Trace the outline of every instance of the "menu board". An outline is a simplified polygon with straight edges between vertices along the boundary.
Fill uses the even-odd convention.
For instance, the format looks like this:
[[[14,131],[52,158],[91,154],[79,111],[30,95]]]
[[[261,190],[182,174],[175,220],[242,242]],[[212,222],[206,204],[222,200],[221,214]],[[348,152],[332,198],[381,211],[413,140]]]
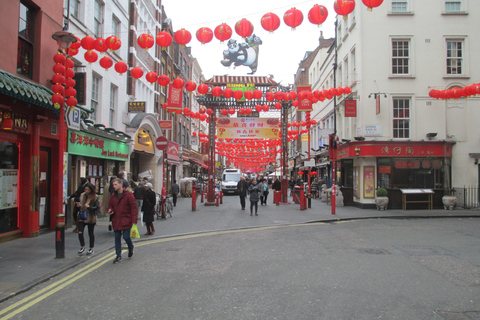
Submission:
[[[18,178],[18,170],[12,169],[0,169],[0,209],[14,208],[18,206],[17,200]]]

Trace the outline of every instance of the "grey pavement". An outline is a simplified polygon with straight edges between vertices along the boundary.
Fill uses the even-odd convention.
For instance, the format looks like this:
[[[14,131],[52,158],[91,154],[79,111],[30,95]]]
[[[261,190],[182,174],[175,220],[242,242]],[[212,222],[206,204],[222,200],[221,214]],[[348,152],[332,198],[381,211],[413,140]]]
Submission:
[[[312,209],[300,210],[299,205],[294,204],[275,206],[270,196],[267,206],[259,206],[258,217],[250,217],[247,203],[247,210],[241,211],[238,196],[225,196],[223,204],[218,207],[206,206],[198,198],[196,211],[191,211],[191,198],[179,199],[173,213],[173,217],[166,220],[156,220],[154,224],[156,229],[155,236],[143,236],[146,231],[139,221],[139,229],[142,236],[138,241],[148,239],[211,231],[238,229],[266,226],[295,224],[321,221],[322,222],[358,219],[369,219],[388,218],[403,219],[471,217],[480,217],[480,210],[465,210],[459,209],[451,211],[443,210],[397,210],[379,211],[371,209],[361,209],[353,207],[337,207],[335,216],[331,214],[331,207],[316,199],[312,200]],[[18,239],[0,244],[0,267],[2,271],[0,275],[0,302],[28,290],[34,286],[91,259],[109,250],[113,250],[114,245],[113,232],[108,232],[108,218],[99,218],[95,232],[95,254],[90,257],[77,255],[77,251],[80,247],[77,234],[70,229],[65,230],[65,259],[55,259],[55,233],[51,231],[42,233],[39,237]],[[85,242],[88,246],[88,235]]]

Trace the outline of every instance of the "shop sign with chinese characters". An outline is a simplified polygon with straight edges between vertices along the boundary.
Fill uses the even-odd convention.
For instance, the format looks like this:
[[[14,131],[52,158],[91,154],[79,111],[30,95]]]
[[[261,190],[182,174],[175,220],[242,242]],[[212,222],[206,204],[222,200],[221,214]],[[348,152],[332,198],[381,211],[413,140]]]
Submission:
[[[84,132],[69,130],[68,133],[68,154],[80,155],[97,158],[117,160],[118,161],[127,161],[129,157],[129,144],[119,142]]]
[[[383,142],[381,143],[377,142],[373,143],[369,142],[361,142],[357,143],[351,143],[345,147],[340,147],[337,151],[337,159],[352,157],[356,157],[357,155],[355,149],[359,150],[362,157],[452,157],[452,144],[440,142],[436,143],[423,143],[419,142],[415,143],[399,142]]]
[[[217,135],[218,139],[277,139],[279,135],[279,118],[233,118],[221,117],[217,122]]]

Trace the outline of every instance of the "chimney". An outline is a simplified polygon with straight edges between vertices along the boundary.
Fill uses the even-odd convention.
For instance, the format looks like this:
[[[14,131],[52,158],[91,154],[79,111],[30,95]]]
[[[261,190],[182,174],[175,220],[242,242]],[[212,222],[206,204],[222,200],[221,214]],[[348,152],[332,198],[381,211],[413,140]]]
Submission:
[[[324,40],[323,31],[320,31],[319,44],[320,47],[322,47],[322,41]]]

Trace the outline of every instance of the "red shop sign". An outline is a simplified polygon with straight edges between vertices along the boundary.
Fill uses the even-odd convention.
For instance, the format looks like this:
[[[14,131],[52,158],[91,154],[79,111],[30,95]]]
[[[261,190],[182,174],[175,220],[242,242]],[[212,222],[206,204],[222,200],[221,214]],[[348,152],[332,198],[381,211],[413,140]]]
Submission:
[[[378,173],[381,174],[391,174],[391,166],[379,166],[378,169]]]
[[[356,100],[346,100],[345,103],[345,117],[356,117],[357,115]]]

